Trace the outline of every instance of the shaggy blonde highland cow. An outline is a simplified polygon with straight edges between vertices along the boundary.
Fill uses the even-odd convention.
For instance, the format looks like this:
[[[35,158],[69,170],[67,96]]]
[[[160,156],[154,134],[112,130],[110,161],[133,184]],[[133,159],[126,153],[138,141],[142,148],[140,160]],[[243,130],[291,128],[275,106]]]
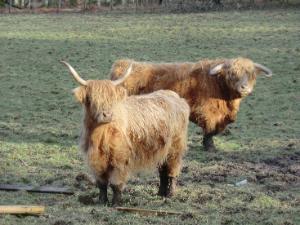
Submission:
[[[107,188],[110,184],[113,191],[113,205],[118,205],[121,201],[121,193],[130,175],[138,171],[149,168],[158,167],[160,176],[160,180],[159,195],[168,197],[172,196],[175,190],[176,182],[176,178],[180,172],[182,162],[182,158],[187,148],[187,135],[188,119],[190,111],[188,104],[173,91],[163,90],[144,95],[136,96],[127,96],[127,90],[120,85],[124,80],[115,81],[105,80],[83,80],[73,68],[67,62],[61,62],[68,67],[68,69],[80,86],[74,89],[74,94],[78,102],[82,104],[84,111],[83,127],[80,144],[82,150],[86,155],[88,164],[96,179],[97,184],[100,190],[100,200],[103,204],[108,202],[107,193]]]
[[[202,60],[196,63],[152,63],[140,62],[125,59],[116,61],[113,65],[111,71],[111,80],[117,80],[127,72],[126,79],[122,84],[127,90],[129,94],[142,94],[164,89],[168,89],[176,92],[181,97],[185,98],[191,108],[190,120],[202,128],[204,132],[203,143],[205,150],[215,150],[213,136],[223,131],[228,124],[235,121],[240,106],[241,100],[252,92],[255,84],[257,75],[263,72],[268,77],[272,76],[271,70],[262,65],[255,63],[249,59],[240,57],[232,59]]]

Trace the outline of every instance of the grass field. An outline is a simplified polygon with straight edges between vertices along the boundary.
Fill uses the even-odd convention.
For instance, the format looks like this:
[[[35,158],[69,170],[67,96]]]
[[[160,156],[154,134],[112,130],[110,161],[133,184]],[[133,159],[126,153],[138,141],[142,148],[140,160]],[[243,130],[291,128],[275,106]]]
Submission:
[[[0,224],[50,224],[54,225],[77,224],[281,224],[300,224],[300,79],[300,16],[299,9],[289,10],[231,12],[175,15],[171,14],[161,15],[87,15],[83,14],[41,15],[0,15],[0,183],[22,183],[34,185],[46,185],[69,186],[77,193],[73,196],[42,194],[32,194],[24,192],[0,192],[0,204],[43,204],[47,206],[46,215],[39,217],[19,217],[0,214]],[[195,61],[202,58],[233,57],[238,56],[248,57],[271,68],[275,74],[271,79],[258,77],[254,93],[243,101],[236,123],[229,126],[225,133],[216,138],[218,153],[204,153],[201,144],[201,130],[191,123],[189,135],[189,150],[186,156],[176,195],[171,199],[163,199],[157,196],[158,176],[156,172],[141,175],[131,179],[124,195],[124,206],[185,212],[182,216],[150,217],[116,212],[111,208],[98,205],[84,205],[78,201],[78,196],[97,194],[97,189],[75,180],[76,175],[88,170],[77,148],[81,117],[81,108],[74,100],[71,91],[76,85],[65,68],[57,61],[63,59],[68,61],[87,79],[107,78],[110,67],[115,60],[123,57],[154,61]],[[249,184],[241,187],[231,185],[246,178]]]

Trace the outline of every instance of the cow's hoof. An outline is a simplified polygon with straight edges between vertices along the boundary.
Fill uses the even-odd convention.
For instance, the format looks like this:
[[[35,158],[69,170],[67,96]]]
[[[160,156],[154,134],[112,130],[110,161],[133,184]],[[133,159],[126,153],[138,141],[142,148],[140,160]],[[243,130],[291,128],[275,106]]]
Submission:
[[[167,191],[165,186],[160,186],[159,188],[158,195],[164,197],[166,196],[166,193]]]
[[[113,195],[112,204],[113,207],[120,206],[122,202],[122,193],[119,187],[120,186],[115,185],[111,185],[113,191]]]
[[[122,204],[121,200],[115,200],[113,199],[112,203],[112,207],[117,207],[122,205]]]
[[[217,149],[214,144],[213,137],[212,135],[204,135],[203,137],[203,141],[202,143],[205,151],[212,152],[217,151]]]
[[[217,147],[216,149],[215,145],[206,145],[208,146],[204,146],[204,151],[211,152],[216,152],[217,151]]]
[[[108,200],[107,196],[99,196],[99,204],[103,205],[107,205],[108,204]]]

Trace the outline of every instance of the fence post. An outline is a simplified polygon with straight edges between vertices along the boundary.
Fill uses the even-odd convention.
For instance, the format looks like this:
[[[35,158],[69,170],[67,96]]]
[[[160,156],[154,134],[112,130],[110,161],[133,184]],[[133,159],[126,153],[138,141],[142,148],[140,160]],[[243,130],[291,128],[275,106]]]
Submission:
[[[57,13],[61,12],[60,11],[61,5],[61,0],[58,0],[57,3]]]

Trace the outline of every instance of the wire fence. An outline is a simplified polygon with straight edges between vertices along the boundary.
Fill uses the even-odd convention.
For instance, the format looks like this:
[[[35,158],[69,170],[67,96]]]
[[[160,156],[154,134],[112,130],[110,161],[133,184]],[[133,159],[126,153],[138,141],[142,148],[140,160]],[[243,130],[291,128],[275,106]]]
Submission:
[[[70,12],[91,11],[130,11],[157,12],[194,12],[214,10],[241,9],[274,7],[297,6],[300,4],[300,0],[0,0],[0,6],[1,12],[15,13],[20,12],[65,12],[72,11]]]

